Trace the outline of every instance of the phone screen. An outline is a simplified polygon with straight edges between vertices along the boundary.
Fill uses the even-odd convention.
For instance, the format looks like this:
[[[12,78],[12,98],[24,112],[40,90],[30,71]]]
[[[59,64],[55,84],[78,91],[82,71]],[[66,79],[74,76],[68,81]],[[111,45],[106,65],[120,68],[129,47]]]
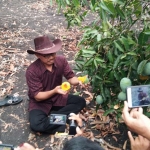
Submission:
[[[51,114],[50,117],[50,124],[64,124],[65,126],[66,122],[66,115],[56,114]]]
[[[138,86],[131,86],[127,88],[127,94],[129,107],[142,107],[150,105],[150,85],[142,85]]]
[[[0,145],[0,150],[12,150],[12,147],[8,146]]]

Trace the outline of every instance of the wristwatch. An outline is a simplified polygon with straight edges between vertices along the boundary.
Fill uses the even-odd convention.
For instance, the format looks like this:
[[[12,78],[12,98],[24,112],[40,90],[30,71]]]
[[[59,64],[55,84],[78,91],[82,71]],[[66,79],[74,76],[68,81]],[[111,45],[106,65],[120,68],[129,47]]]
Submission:
[[[85,128],[85,123],[86,122],[82,121],[82,126],[78,126],[80,125],[77,126],[81,129]]]

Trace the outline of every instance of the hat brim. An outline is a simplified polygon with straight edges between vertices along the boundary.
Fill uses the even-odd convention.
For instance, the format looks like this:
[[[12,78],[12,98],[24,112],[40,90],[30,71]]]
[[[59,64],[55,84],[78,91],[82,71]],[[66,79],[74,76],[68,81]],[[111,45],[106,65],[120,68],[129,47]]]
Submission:
[[[37,50],[33,51],[35,50],[28,50],[26,51],[30,54],[47,54],[54,53],[60,50],[62,46],[62,43],[60,39],[57,39],[53,41],[53,43],[55,46],[51,48],[51,47],[46,49],[46,50],[39,51]]]

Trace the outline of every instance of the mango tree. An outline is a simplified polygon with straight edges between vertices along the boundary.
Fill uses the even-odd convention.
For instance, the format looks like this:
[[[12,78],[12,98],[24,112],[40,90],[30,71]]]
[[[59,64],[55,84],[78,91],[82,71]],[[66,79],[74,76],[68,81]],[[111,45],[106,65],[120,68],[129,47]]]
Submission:
[[[95,101],[98,95],[101,99],[100,104],[105,111],[105,115],[112,113],[116,113],[117,117],[119,118],[121,114],[121,110],[123,105],[123,101],[126,98],[126,80],[122,83],[119,82],[124,78],[131,81],[131,85],[144,85],[150,83],[150,16],[150,2],[147,0],[94,0],[56,0],[59,7],[59,9],[63,9],[64,14],[68,23],[68,27],[78,25],[83,32],[82,37],[78,45],[80,47],[80,51],[77,53],[75,58],[76,62],[76,70],[88,75],[93,90],[94,96]],[[83,28],[82,23],[84,19],[89,13],[94,15],[92,22],[88,25]],[[125,87],[124,92],[120,85],[120,84]],[[148,115],[148,111],[144,112]]]

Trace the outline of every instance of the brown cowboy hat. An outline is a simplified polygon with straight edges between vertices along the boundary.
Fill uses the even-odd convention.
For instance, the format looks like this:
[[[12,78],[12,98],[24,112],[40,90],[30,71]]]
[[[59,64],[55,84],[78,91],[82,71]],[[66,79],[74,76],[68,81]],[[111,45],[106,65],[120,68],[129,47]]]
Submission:
[[[35,51],[33,50],[28,50],[26,51],[30,54],[37,54],[35,53],[40,54],[47,54],[54,53],[60,50],[62,46],[62,43],[60,39],[57,39],[53,41],[50,40],[49,37],[44,35],[45,36],[38,37],[34,39]]]
[[[138,92],[142,92],[144,91],[140,88],[139,87]]]

